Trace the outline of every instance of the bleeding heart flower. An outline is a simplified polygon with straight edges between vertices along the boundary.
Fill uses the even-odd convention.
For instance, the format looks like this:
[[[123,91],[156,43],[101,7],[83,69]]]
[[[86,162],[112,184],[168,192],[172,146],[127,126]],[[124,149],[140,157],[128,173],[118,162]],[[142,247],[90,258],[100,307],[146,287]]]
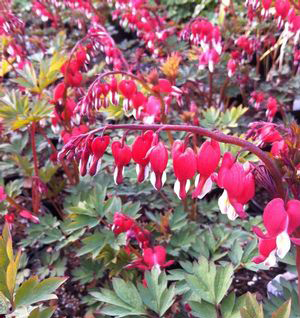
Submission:
[[[29,220],[30,221],[37,224],[38,223],[40,222],[38,217],[34,216],[30,211],[26,210],[21,210],[19,214],[22,217]]]
[[[144,249],[143,256],[145,264],[147,265],[150,270],[154,267],[160,268],[164,268],[173,264],[174,262],[173,260],[166,262],[166,251],[164,247],[160,246],[156,246],[153,248],[148,248]]]
[[[87,138],[89,139],[85,140],[85,144],[81,154],[79,166],[80,175],[83,176],[85,176],[86,175],[89,164],[91,151],[91,144],[92,140],[91,138]]]
[[[101,159],[105,152],[110,142],[110,137],[108,136],[100,136],[102,137],[97,137],[92,141],[91,146],[91,151],[93,154],[93,160],[90,167],[89,172],[91,176],[95,175],[99,170],[101,166]]]
[[[123,181],[123,177],[124,167],[130,163],[131,157],[131,150],[129,146],[125,144],[123,144],[119,141],[114,141],[112,144],[111,148],[112,150],[112,154],[114,158],[116,166],[114,173],[114,178],[115,182],[117,185],[122,183]]]
[[[113,223],[112,229],[113,229],[114,234],[118,235],[121,233],[129,231],[135,223],[135,220],[128,216],[119,212],[115,212],[114,214]]]
[[[155,120],[155,119],[159,117],[161,109],[161,103],[159,99],[153,96],[150,96],[148,99],[147,103],[145,104],[144,111],[143,113],[144,117],[143,121],[147,124],[152,124]]]
[[[158,84],[153,87],[153,90],[158,92],[165,93],[171,93],[172,91],[172,86],[169,80],[165,79],[159,79],[158,82]]]
[[[145,248],[143,251],[143,256],[135,260],[125,268],[137,268],[143,270],[150,270],[153,268],[157,268],[159,269],[167,267],[173,264],[174,262],[173,260],[169,261],[166,262],[166,251],[164,247],[160,246],[156,246],[152,248]]]
[[[113,77],[110,83],[111,100],[112,104],[117,105],[119,100],[117,92],[118,90],[118,83],[116,79],[116,78]]]
[[[283,199],[277,198],[268,203],[264,210],[263,217],[263,222],[266,229],[266,233],[263,233],[261,229],[257,226],[253,227],[253,231],[259,238],[259,249],[260,255],[252,260],[257,263],[263,262],[267,265],[272,264],[274,265],[274,258],[276,263],[275,254],[276,255],[283,259],[290,249],[292,242],[298,245],[300,244],[300,239],[291,237],[293,233],[300,225],[300,200],[289,200],[285,206]]]
[[[15,215],[12,213],[7,213],[4,217],[5,221],[10,224],[14,223]]]
[[[172,153],[174,173],[177,179],[174,185],[174,190],[177,195],[179,199],[184,199],[188,190],[190,186],[190,180],[195,176],[197,166],[195,153],[190,147],[186,148],[184,141],[176,140],[172,147]]]
[[[244,210],[244,205],[254,196],[255,192],[255,187],[254,178],[250,168],[249,163],[242,164],[235,162],[235,159],[230,152],[225,152],[222,163],[218,174],[217,181],[219,187],[224,188],[224,191],[218,202],[222,214],[227,214],[230,220],[234,220],[238,215],[242,218],[248,217]]]
[[[134,115],[136,119],[140,117],[140,112],[147,100],[147,99],[143,93],[139,92],[138,92],[134,94],[132,98],[132,102],[134,109]]]
[[[210,140],[212,141],[207,140],[201,146],[196,157],[197,161],[197,170],[199,174],[196,178],[195,183],[195,189],[193,192],[192,197],[194,198],[198,197],[200,199],[204,197],[207,193],[211,191],[212,186],[212,182],[211,177],[214,172],[218,166],[221,157],[221,153],[219,143],[214,140]]]
[[[122,80],[119,84],[119,89],[123,96],[128,99],[131,99],[135,93],[136,93],[137,89],[135,82],[132,80]]]
[[[275,2],[275,6],[276,12],[281,19],[284,20],[287,16],[289,12],[290,8],[290,4],[288,0],[276,0]]]
[[[62,99],[65,93],[66,87],[64,82],[60,83],[54,88],[54,101],[56,102]]]
[[[140,247],[142,248],[146,248],[149,246],[150,242],[150,238],[151,234],[148,230],[140,228],[138,225],[134,225],[132,228],[132,234],[134,238],[138,241]]]
[[[137,179],[139,183],[144,181],[148,176],[149,172],[149,164],[150,158],[146,156],[148,152],[151,147],[153,139],[153,131],[146,131],[145,133],[140,136],[137,137],[132,145],[132,156],[133,160],[137,163],[136,169],[137,173]]]
[[[233,59],[229,59],[227,64],[228,76],[228,77],[232,77],[236,71],[237,65],[236,61]]]
[[[282,141],[277,141],[273,142],[271,150],[271,154],[276,158],[280,157],[281,156],[286,153],[287,153],[288,149],[288,145],[286,144],[285,140],[280,140]]]
[[[275,98],[271,97],[269,97],[267,101],[267,113],[266,111],[267,118],[271,121],[274,117],[278,109],[277,100]]]
[[[166,175],[165,170],[167,166],[168,160],[168,152],[163,142],[160,142],[154,146],[149,150],[150,152],[149,156],[151,168],[152,172],[150,178],[152,184],[156,190],[160,190],[166,180]]]

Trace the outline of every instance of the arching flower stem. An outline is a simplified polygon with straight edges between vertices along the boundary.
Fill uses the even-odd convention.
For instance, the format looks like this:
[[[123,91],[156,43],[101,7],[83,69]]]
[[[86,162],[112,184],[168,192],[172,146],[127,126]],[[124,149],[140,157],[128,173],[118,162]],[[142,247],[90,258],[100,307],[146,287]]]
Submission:
[[[135,130],[143,131],[148,130],[152,130],[156,131],[163,128],[164,131],[181,131],[193,133],[202,136],[209,137],[217,141],[228,144],[236,145],[245,149],[256,155],[265,164],[272,176],[276,186],[277,192],[277,196],[285,200],[285,191],[282,182],[282,176],[279,170],[274,161],[270,158],[268,154],[263,151],[252,143],[237,137],[227,135],[221,132],[217,131],[211,131],[211,130],[196,126],[186,125],[152,124],[153,125],[137,124],[109,124],[107,125],[93,130],[88,133],[80,135],[71,141],[70,144],[75,143],[78,139],[82,140],[83,137],[100,132],[104,129],[107,130],[116,130],[118,129]]]

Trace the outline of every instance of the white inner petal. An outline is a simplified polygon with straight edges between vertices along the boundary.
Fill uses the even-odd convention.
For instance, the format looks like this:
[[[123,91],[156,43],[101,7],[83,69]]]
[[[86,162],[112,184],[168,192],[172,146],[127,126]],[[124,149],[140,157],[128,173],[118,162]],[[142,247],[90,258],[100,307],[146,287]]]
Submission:
[[[265,266],[270,267],[274,267],[276,264],[277,263],[275,254],[276,252],[275,250],[271,252],[268,257],[263,263]]]
[[[211,191],[213,183],[211,179],[211,177],[209,177],[206,181],[203,187],[201,192],[198,197],[200,199],[202,199],[205,195]]]
[[[102,161],[103,160],[99,159],[97,165],[96,171],[95,175],[98,173],[101,168],[101,165]],[[88,165],[89,167],[90,161],[89,159]]]
[[[150,172],[150,168],[149,164],[145,167],[144,174],[144,182],[148,177]]]
[[[117,178],[118,172],[118,168],[116,165],[114,172],[114,181],[117,186]]]
[[[277,236],[276,241],[277,250],[277,254],[280,258],[284,258],[290,249],[291,245],[291,242],[288,233],[284,231],[285,232],[283,232]]]
[[[230,203],[227,192],[225,189],[220,197],[219,196],[218,203],[219,207],[222,214],[227,214],[228,218],[233,221],[234,220],[238,217],[238,215],[235,210],[233,206]]]
[[[162,187],[166,181],[167,178],[165,170],[162,175]]]
[[[227,191],[225,189],[222,194],[219,198],[218,201],[218,205],[221,213],[223,214],[227,214],[227,210],[228,204],[227,205],[228,199]]]
[[[180,195],[180,183],[178,179],[176,179],[174,186],[174,191],[180,200],[181,200]]]
[[[93,161],[93,156],[89,156],[87,164],[87,170],[89,170],[91,165]]]
[[[154,188],[157,190],[155,186],[156,180],[156,176],[154,172],[151,172],[150,177],[150,181]]]
[[[191,183],[190,180],[187,180],[185,189],[186,193],[189,191]]]
[[[138,176],[140,172],[140,168],[139,164],[136,164],[136,172],[137,176]]]
[[[200,179],[200,175],[198,174],[195,179],[195,189],[197,187]]]

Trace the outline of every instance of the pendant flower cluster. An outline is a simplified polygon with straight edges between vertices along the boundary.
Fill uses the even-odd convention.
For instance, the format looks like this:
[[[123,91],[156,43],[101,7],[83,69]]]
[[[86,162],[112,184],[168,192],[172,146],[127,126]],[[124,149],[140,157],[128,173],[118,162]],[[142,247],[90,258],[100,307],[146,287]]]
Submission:
[[[211,191],[214,181],[219,188],[224,189],[222,196],[218,199],[221,212],[228,215],[229,219],[233,220],[237,217],[245,218],[247,215],[244,210],[245,206],[255,193],[255,185],[251,165],[238,163],[231,153],[225,152],[219,170],[218,168],[221,157],[221,150],[218,142],[214,140],[206,140],[197,152],[188,146],[188,136],[184,141],[178,140],[174,142],[170,151],[176,180],[174,186],[174,190],[179,199],[185,199],[194,179],[194,189],[191,197],[200,199]],[[150,129],[137,136],[131,146],[127,145],[124,137],[120,140],[112,141],[111,150],[115,165],[114,172],[114,180],[116,184],[122,184],[125,168],[133,160],[136,165],[137,179],[139,183],[144,182],[150,174],[150,180],[155,190],[161,190],[166,180],[166,172],[169,159],[169,152],[164,142],[160,140],[159,135]],[[89,173],[92,177],[100,170],[102,158],[110,143],[110,137],[105,135],[96,137],[91,136],[83,137],[79,135],[68,142],[59,155],[59,159],[66,158],[76,158],[79,162],[81,177]]]
[[[173,98],[175,98],[180,105],[181,101],[182,90],[172,85],[170,81],[166,79],[159,79],[149,87],[150,95],[146,94],[144,88],[138,86],[134,80],[128,79],[123,79],[119,81],[113,76],[109,82],[105,82],[98,78],[92,83],[87,92],[80,102],[77,105],[76,110],[82,115],[86,115],[92,118],[96,110],[97,111],[107,108],[110,104],[116,106],[121,105],[125,114],[129,116],[132,115],[137,119],[142,119],[145,123],[150,124],[156,121],[160,121],[160,116],[163,102],[166,106],[165,111],[167,112]]]

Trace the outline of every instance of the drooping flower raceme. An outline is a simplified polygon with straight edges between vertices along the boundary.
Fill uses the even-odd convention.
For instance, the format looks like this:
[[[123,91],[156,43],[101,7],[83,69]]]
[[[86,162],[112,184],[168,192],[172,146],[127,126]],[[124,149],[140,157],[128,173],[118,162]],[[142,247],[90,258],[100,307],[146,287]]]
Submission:
[[[259,238],[259,243],[258,247],[259,251],[259,255],[252,260],[256,263],[263,263],[267,266],[274,266],[276,263],[276,255],[283,259],[290,249],[292,242],[298,245],[300,244],[300,240],[291,236],[296,229],[300,226],[300,200],[289,200],[286,205],[281,198],[276,198],[268,203],[264,210],[263,217],[263,223],[266,229],[266,234],[257,226],[253,227],[253,231]]]

